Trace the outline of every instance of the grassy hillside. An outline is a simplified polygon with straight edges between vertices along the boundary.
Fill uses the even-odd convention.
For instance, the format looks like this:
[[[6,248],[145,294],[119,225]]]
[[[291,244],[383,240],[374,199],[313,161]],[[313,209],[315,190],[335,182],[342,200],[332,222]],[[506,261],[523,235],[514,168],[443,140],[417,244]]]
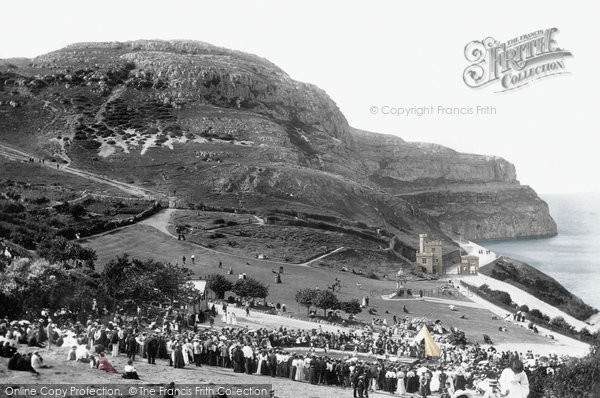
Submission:
[[[525,263],[506,257],[502,258],[481,268],[480,271],[484,274],[511,284],[556,307],[578,319],[585,321],[598,311],[586,304],[579,298],[572,294],[554,279],[533,267]]]

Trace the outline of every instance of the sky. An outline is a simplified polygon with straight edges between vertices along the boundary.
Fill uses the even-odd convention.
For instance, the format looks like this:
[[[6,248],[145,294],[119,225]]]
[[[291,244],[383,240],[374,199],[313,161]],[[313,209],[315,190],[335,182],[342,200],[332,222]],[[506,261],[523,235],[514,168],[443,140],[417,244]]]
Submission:
[[[600,191],[600,179],[596,176],[599,138],[597,128],[599,76],[598,33],[595,19],[600,13],[600,2],[584,0],[576,2],[536,1],[483,2],[479,1],[264,1],[260,0],[226,1],[121,1],[105,0],[101,2],[21,0],[3,4],[3,22],[0,26],[0,58],[33,57],[76,42],[91,41],[122,41],[140,39],[183,39],[198,40],[263,56],[281,67],[294,79],[317,84],[333,98],[352,126],[366,130],[397,135],[408,141],[434,142],[465,152],[500,156],[515,164],[518,179],[541,193],[571,193]],[[566,74],[539,80],[521,89],[498,93],[499,86],[472,89],[463,82],[463,71],[469,64],[464,55],[464,47],[471,41],[492,37],[501,42],[532,32],[554,27],[560,31],[554,36],[558,46],[570,51],[574,56],[565,59]],[[438,114],[438,108],[473,108],[478,106],[495,108],[495,114]],[[435,114],[421,116],[391,115],[391,108],[434,107]]]

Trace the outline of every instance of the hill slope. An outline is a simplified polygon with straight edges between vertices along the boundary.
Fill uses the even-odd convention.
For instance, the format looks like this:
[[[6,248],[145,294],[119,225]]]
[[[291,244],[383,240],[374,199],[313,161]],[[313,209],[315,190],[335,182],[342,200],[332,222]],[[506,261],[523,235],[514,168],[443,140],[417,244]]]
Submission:
[[[528,187],[519,185],[513,165],[500,158],[458,153],[438,145],[406,142],[398,137],[353,130],[335,104],[324,91],[312,85],[292,80],[282,69],[257,56],[190,41],[137,41],[122,43],[80,43],[30,60],[20,59],[0,61],[0,141],[49,160],[68,161],[79,168],[178,197],[182,206],[189,203],[249,210],[265,214],[284,211],[360,222],[398,236],[391,244],[398,254],[413,257],[419,232],[444,241],[449,260],[456,261],[458,252],[453,240],[458,232],[470,240],[553,235],[557,231],[546,204]]]

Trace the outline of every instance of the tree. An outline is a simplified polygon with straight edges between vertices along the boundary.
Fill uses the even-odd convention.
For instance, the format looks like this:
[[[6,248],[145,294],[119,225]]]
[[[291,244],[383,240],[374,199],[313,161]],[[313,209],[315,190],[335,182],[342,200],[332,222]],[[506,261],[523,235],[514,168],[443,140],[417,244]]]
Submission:
[[[40,256],[47,259],[50,263],[59,263],[68,268],[71,267],[75,267],[80,262],[92,269],[94,268],[94,263],[97,258],[95,251],[93,249],[85,248],[78,244],[70,241],[63,237],[57,237],[50,239],[44,239],[39,245],[37,251]]]
[[[302,306],[307,308],[307,316],[310,311],[311,304],[312,306],[313,304],[313,299],[315,296],[317,291],[314,289],[306,288],[300,290],[296,292],[295,298],[296,302]]]
[[[101,281],[106,294],[112,301],[113,306],[118,303],[133,302],[137,304],[142,304],[150,302],[170,300],[171,304],[175,300],[187,301],[193,292],[192,287],[188,282],[192,274],[190,269],[183,267],[178,267],[165,263],[158,262],[151,259],[147,260],[132,259],[125,254],[110,261],[101,273]]]
[[[212,274],[208,276],[208,280],[207,287],[214,292],[218,299],[223,299],[226,292],[232,290],[233,285],[227,278],[222,275],[218,274]]]
[[[317,308],[321,308],[324,312],[325,317],[327,309],[335,308],[339,305],[339,301],[336,295],[332,292],[328,290],[320,290],[314,295],[313,303]]]
[[[347,313],[348,314],[355,315],[361,312],[362,310],[360,303],[357,299],[352,299],[349,301],[341,302],[340,305],[340,309]]]
[[[235,294],[244,299],[251,298],[266,298],[268,295],[268,287],[254,278],[248,278],[239,280],[235,283],[232,290]]]
[[[103,304],[105,300],[100,285],[100,276],[91,269],[83,268],[66,269],[60,264],[53,264],[44,259],[34,260],[22,258],[8,265],[0,274],[0,316],[5,315],[15,317],[28,313],[38,313],[45,308],[52,312],[62,309],[66,309],[85,317],[87,312],[91,310],[93,298],[97,299],[98,304]]]
[[[522,305],[519,307],[519,311],[526,313],[530,312],[529,311],[529,307],[526,305]]]
[[[565,331],[572,331],[574,330],[573,326],[572,326],[568,323],[566,321],[563,317],[559,316],[558,316],[551,319],[550,324],[560,330]]]
[[[545,396],[569,397],[598,397],[600,392],[600,380],[598,376],[600,373],[600,348],[597,343],[592,346],[590,353],[586,356],[582,358],[572,358],[553,375],[544,379]]]

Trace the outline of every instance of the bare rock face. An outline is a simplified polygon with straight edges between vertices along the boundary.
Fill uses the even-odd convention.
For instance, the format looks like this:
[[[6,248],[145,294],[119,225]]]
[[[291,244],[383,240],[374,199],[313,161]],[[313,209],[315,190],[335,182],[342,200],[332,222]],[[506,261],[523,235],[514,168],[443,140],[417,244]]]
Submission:
[[[0,128],[2,141],[27,148],[49,156],[62,151],[75,165],[128,181],[150,185],[163,192],[177,191],[184,201],[264,211],[286,209],[355,220],[384,229],[397,236],[398,249],[408,258],[417,246],[417,234],[422,231],[446,242],[449,252],[456,248],[457,232],[470,239],[486,239],[554,235],[557,229],[545,203],[528,187],[519,185],[513,164],[497,157],[463,154],[435,144],[409,143],[397,137],[361,131],[349,127],[344,115],[324,91],[312,85],[295,81],[279,68],[261,57],[197,42],[152,40],[121,43],[79,43],[28,61],[24,59],[0,61],[0,105]]]
[[[499,157],[458,153],[448,148],[433,144],[417,143],[408,143],[396,137],[353,130],[355,143],[362,148],[369,179],[390,193],[411,203],[438,221],[442,230],[450,236],[459,236],[471,240],[483,240],[551,236],[557,233],[556,224],[550,215],[547,204],[529,187],[520,185],[517,179],[514,165]]]

